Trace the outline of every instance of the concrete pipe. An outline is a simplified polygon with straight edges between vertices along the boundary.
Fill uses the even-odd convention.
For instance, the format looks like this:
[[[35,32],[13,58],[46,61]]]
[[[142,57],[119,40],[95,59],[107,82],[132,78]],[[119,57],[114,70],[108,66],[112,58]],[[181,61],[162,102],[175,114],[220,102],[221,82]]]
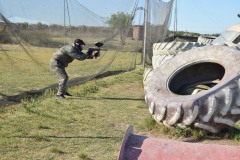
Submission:
[[[194,143],[182,142],[171,140],[167,140],[147,137],[133,134],[133,127],[129,126],[124,136],[118,158],[118,160],[207,160],[240,160],[240,147],[236,146],[221,145],[213,144],[204,144]]]

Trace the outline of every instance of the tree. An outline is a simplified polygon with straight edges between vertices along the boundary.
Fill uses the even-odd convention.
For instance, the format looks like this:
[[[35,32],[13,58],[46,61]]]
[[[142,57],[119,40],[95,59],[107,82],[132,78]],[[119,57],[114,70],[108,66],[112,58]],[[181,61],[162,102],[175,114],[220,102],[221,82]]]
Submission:
[[[132,15],[130,14],[125,13],[121,12],[119,12],[115,14],[112,14],[108,21],[108,24],[112,27],[118,31],[116,32],[120,35],[121,43],[122,44],[124,44],[125,37],[125,33],[126,29],[130,24],[131,26],[132,19]]]

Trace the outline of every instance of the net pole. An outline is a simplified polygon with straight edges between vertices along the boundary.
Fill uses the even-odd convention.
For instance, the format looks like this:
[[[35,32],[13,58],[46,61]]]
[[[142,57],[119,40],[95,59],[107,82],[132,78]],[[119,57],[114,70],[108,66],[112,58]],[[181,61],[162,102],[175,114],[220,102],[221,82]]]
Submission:
[[[149,0],[145,0],[145,4],[144,17],[144,33],[143,46],[142,61],[142,68],[145,68],[146,54],[146,46],[147,32],[148,15],[148,12]]]
[[[177,33],[177,26],[178,20],[177,22],[178,18],[177,20],[178,16],[177,18],[178,13],[177,15],[178,9],[177,11],[178,8],[177,7],[178,3],[177,5],[177,0],[175,0],[175,13],[174,26],[174,38],[176,33]]]
[[[64,46],[66,43],[66,0],[64,0]]]

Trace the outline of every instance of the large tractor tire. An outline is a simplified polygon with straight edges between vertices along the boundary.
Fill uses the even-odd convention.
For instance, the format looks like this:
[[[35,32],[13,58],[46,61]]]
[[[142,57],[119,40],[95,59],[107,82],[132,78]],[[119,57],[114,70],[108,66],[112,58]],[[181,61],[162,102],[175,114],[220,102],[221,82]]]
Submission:
[[[153,51],[152,64],[152,68],[145,69],[143,77],[143,84],[146,85],[152,74],[152,70],[156,68],[160,65],[166,62],[175,56],[180,52],[181,53],[184,51],[186,51],[194,47],[200,47],[205,45],[203,43],[189,42],[176,42],[172,41],[174,42],[169,42],[157,43],[153,44]]]
[[[192,42],[178,42],[172,41],[174,42],[169,42],[157,43],[153,44],[153,52],[152,63],[153,69],[157,68],[160,65],[166,62],[170,59],[177,55],[179,52],[183,52],[193,48],[194,47],[200,47],[206,45],[202,43]]]
[[[222,130],[230,127],[234,127],[235,124],[240,118],[240,50],[236,47],[229,47],[225,45],[223,46],[206,46],[192,49],[176,56],[167,62],[161,65],[153,71],[152,75],[148,82],[144,87],[145,93],[145,99],[149,107],[149,110],[153,117],[157,122],[162,123],[166,126],[170,127],[174,126],[187,127],[195,127],[203,129],[213,133],[216,133]]]
[[[145,68],[143,76],[143,85],[147,85],[148,82],[151,77],[153,72],[152,73],[153,69],[151,68]]]

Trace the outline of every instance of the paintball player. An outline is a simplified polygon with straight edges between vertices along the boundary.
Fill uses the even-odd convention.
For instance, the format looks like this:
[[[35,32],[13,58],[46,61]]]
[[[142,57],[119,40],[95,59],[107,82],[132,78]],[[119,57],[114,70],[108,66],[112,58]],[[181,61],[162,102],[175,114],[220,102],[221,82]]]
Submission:
[[[97,57],[99,53],[100,52],[95,52],[93,56],[93,52],[95,51],[89,50],[88,51],[86,54],[82,52],[83,47],[85,44],[83,40],[79,39],[75,39],[73,45],[67,45],[60,48],[60,50],[53,54],[53,55],[50,61],[50,65],[56,75],[57,75],[58,79],[59,88],[57,93],[56,98],[62,99],[65,98],[65,94],[67,96],[72,96],[71,94],[67,92],[67,88],[68,76],[65,69],[68,65],[70,63],[75,59],[82,61],[82,60],[89,59],[93,59],[93,57]]]

